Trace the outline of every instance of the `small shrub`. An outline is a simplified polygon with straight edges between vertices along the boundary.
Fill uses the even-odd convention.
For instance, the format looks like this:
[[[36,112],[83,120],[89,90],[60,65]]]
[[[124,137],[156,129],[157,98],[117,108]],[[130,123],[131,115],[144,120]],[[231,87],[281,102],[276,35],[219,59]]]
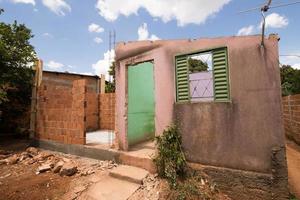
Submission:
[[[186,166],[186,160],[181,147],[181,136],[178,130],[177,126],[173,125],[164,130],[162,135],[155,138],[156,143],[157,145],[158,153],[154,160],[155,165],[156,163],[158,174],[159,176],[166,179],[169,183],[172,188],[176,188],[177,184],[177,179],[180,177],[184,177]]]

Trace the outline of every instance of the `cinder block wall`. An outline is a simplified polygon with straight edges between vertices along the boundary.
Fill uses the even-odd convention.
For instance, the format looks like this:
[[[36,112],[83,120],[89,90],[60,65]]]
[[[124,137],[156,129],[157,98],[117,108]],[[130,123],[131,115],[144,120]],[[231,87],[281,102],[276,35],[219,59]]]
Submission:
[[[105,94],[100,94],[99,99],[99,118],[100,128],[102,129],[113,130],[115,129],[114,124],[115,126],[115,93],[103,93]]]
[[[50,140],[68,144],[85,144],[85,111],[86,89],[86,80],[75,80],[72,85],[62,84],[54,84],[50,81],[43,81],[41,85],[38,90],[37,117],[37,121],[36,138]]]
[[[298,144],[300,145],[300,94],[298,94],[296,95],[286,96],[282,98],[283,114],[284,123],[285,135],[290,139],[294,141]]]

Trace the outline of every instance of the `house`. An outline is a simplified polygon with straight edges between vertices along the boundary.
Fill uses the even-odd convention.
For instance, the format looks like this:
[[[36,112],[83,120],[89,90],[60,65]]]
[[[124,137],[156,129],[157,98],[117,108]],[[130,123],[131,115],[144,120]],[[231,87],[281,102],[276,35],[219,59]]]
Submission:
[[[177,124],[182,135],[183,149],[187,159],[191,163],[205,165],[208,172],[224,190],[235,190],[236,185],[242,185],[247,189],[243,191],[249,196],[253,195],[259,199],[285,199],[287,195],[287,176],[281,102],[281,94],[278,53],[278,35],[271,34],[261,45],[261,35],[208,38],[189,40],[174,40],[140,41],[124,43],[119,43],[116,48],[116,119],[115,129],[120,149],[129,150],[137,144],[149,140],[162,133],[165,128],[172,124]],[[242,193],[236,189],[236,195]],[[243,196],[237,196],[238,199],[244,199]],[[260,192],[255,191],[256,187]]]

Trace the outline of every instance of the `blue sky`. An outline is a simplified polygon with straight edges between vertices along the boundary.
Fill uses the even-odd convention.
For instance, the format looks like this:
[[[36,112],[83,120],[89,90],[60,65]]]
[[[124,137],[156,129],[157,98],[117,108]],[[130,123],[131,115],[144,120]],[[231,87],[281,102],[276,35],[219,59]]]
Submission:
[[[31,41],[38,55],[44,62],[44,68],[48,70],[95,74],[106,73],[108,65],[109,30],[116,30],[116,41],[120,41],[191,38],[212,37],[220,36],[256,34],[261,32],[259,26],[261,19],[259,11],[240,14],[236,12],[264,4],[265,0],[188,0],[90,0],[86,1],[72,0],[0,0],[0,7],[5,9],[4,14],[0,16],[0,20],[10,23],[16,20],[20,23],[24,23],[32,30],[34,37]],[[273,9],[267,13],[267,33],[277,33],[281,36],[280,45],[280,54],[300,55],[300,21],[300,3],[291,6]],[[281,62],[289,64],[296,68],[300,68],[300,58],[293,56],[279,58]],[[273,5],[295,1],[293,0],[273,0]]]

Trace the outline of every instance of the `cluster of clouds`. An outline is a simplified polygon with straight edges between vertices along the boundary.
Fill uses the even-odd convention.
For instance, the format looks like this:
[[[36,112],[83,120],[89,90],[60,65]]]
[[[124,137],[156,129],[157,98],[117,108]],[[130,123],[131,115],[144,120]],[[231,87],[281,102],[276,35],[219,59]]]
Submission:
[[[268,15],[267,15],[265,19],[265,27],[268,28],[284,28],[289,25],[289,20],[284,16],[277,13],[272,13]],[[257,32],[261,29],[262,25],[262,22],[257,25],[258,26],[252,25],[246,26],[242,28],[238,31],[237,35],[249,35],[253,34]]]
[[[148,30],[148,26],[147,23],[143,23],[138,29],[137,31],[138,35],[138,40],[158,40],[161,39],[157,36],[153,34],[150,35]]]
[[[104,28],[99,25],[95,23],[91,23],[88,27],[88,31],[91,33],[100,33],[104,32]],[[103,41],[101,37],[97,36],[94,38],[94,42],[98,44],[102,43]]]
[[[228,4],[231,0],[179,0],[101,0],[97,0],[95,7],[99,15],[109,22],[114,22],[121,16],[128,17],[132,15],[138,15],[140,10],[144,10],[155,20],[159,19],[165,23],[173,20],[177,22],[177,25],[182,27],[188,24],[203,24],[210,18],[215,16],[224,6]],[[105,74],[108,80],[108,71],[110,66],[114,59],[115,52],[113,50],[104,52],[103,57],[91,66],[96,75]],[[41,0],[42,4],[57,15],[62,16],[71,11],[71,6],[66,2],[70,0]],[[266,16],[266,28],[284,28],[289,25],[289,20],[283,15],[276,13],[272,13]],[[138,40],[156,40],[160,39],[157,35],[148,31],[148,23],[142,23],[137,30],[137,36]],[[88,32],[94,36],[93,41],[98,44],[103,43],[103,39],[99,35],[105,31],[99,24],[91,23],[87,28]],[[263,22],[246,26],[237,31],[237,35],[249,35],[259,33]],[[300,68],[300,58],[294,56],[284,57],[284,63],[292,65],[295,68]],[[69,66],[52,60],[45,64],[49,69],[56,70],[60,70]],[[37,0],[8,0],[14,3],[20,3],[36,5]],[[53,37],[50,33],[44,33],[43,35],[50,38]]]
[[[66,13],[67,12],[71,12],[71,6],[63,0],[42,0],[42,4],[48,8],[51,11],[60,16],[64,16]],[[34,7],[36,4],[36,0],[9,0],[14,3],[32,4]]]
[[[294,52],[296,53],[291,53],[291,55],[284,56],[280,57],[280,62],[283,64],[289,65],[295,69],[299,69],[300,71],[300,52]]]
[[[214,15],[222,9],[224,5],[228,4],[231,0],[213,0],[215,1],[207,0],[146,0],[122,0],[121,4],[119,0],[98,0],[96,6],[99,14],[108,21],[112,22],[116,20],[119,16],[123,15],[124,16],[137,15],[140,9],[145,9],[151,16],[155,18],[160,18],[164,22],[168,22],[172,20],[176,20],[179,26],[183,26],[187,24],[201,24],[205,22],[209,16]]]

